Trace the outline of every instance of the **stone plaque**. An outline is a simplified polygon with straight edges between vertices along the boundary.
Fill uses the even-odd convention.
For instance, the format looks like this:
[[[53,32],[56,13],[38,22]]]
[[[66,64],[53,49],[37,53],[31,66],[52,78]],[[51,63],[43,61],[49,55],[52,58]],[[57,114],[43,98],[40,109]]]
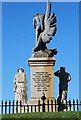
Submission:
[[[50,82],[52,78],[51,74],[47,72],[44,72],[40,71],[42,72],[37,72],[33,73],[32,81],[33,79],[34,81],[34,86],[37,92],[38,91],[43,91],[41,92],[45,91],[49,91],[48,90],[50,86]]]
[[[32,58],[34,59],[29,59],[29,64],[31,73],[30,74],[31,80],[30,85],[31,83],[31,89],[30,87],[31,91],[31,99],[40,99],[43,93],[44,92],[47,98],[52,99],[50,98],[54,98],[54,67],[55,59],[53,58],[48,59],[50,58]]]

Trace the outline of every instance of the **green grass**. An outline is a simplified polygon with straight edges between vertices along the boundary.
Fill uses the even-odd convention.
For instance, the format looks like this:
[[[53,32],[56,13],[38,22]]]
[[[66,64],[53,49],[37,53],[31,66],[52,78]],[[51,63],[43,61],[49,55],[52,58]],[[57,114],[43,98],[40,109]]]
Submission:
[[[24,113],[12,114],[2,115],[2,120],[13,120],[11,119],[16,120],[14,119],[21,120],[44,120],[42,119],[47,120],[81,120],[81,112],[44,112],[46,113],[40,112],[42,113]]]

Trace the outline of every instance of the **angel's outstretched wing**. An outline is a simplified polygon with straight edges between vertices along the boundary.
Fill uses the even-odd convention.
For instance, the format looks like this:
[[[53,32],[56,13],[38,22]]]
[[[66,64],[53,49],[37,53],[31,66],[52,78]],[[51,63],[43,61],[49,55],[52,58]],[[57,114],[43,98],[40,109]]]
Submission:
[[[50,14],[51,10],[51,5],[50,0],[48,0],[47,3],[47,7],[44,21],[44,28],[45,28],[43,32],[42,33],[42,40],[44,43],[51,42],[49,41],[53,38],[50,36],[54,36],[56,32],[56,18],[54,13]]]

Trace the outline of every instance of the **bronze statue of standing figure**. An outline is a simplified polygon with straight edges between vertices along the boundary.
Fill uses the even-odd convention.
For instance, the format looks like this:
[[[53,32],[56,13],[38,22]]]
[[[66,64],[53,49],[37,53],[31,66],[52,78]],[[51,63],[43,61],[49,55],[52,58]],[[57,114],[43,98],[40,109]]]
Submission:
[[[71,79],[71,75],[65,71],[65,67],[60,67],[60,70],[57,71],[53,74],[58,77],[59,77],[59,97],[57,98],[58,106],[58,111],[64,111],[64,108],[66,110],[68,106],[66,104],[67,99],[68,87],[68,83]]]
[[[67,96],[68,88],[68,83],[71,79],[71,75],[65,71],[65,67],[60,67],[60,70],[57,71],[53,74],[58,77],[59,77],[59,99],[62,101],[67,100]]]

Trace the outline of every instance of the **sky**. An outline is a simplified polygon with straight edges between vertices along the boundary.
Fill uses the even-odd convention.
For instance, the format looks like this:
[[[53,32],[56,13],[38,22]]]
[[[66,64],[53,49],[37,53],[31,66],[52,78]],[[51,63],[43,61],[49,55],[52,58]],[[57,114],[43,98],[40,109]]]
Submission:
[[[81,59],[81,49],[80,44],[81,46],[81,41],[79,41],[79,71],[81,71],[81,61],[80,63]],[[81,31],[81,23],[79,26],[79,40],[81,37],[81,33],[80,35]],[[79,80],[79,90],[81,91],[81,80]],[[81,1],[79,7],[80,8],[79,11],[81,14]],[[80,91],[79,93],[79,97],[81,100],[81,93]],[[81,21],[81,15],[80,13],[79,21]],[[80,73],[79,75],[79,79],[81,77]]]
[[[46,2],[46,0],[0,0],[3,2],[39,2],[37,1],[42,2]],[[51,2],[80,2],[81,0],[51,0]]]
[[[27,85],[28,87],[27,96],[28,94],[28,101],[30,98],[30,68],[28,65],[28,59],[31,57],[32,51],[35,45],[35,31],[33,27],[33,17],[35,13],[39,13],[40,14],[45,13],[46,7],[46,2],[6,2],[2,3],[2,99],[5,100],[13,100],[15,99],[15,95],[13,91],[14,85],[13,81],[18,68],[22,67],[24,70],[26,74],[28,81]],[[57,30],[56,35],[52,38],[51,42],[46,46],[49,48],[57,48],[58,52],[58,54],[54,57],[56,58],[56,62],[54,67],[54,71],[57,71],[62,65],[62,67],[66,67],[66,71],[70,73],[72,79],[69,83],[68,94],[68,99],[79,99],[79,3],[77,2],[52,2],[52,6],[51,11],[55,13],[57,20]],[[54,76],[54,96],[57,100],[58,94],[59,96],[58,91],[59,80],[58,78]]]
[[[1,67],[0,72],[0,101],[2,98],[2,19],[0,19],[0,69]],[[2,5],[0,1],[0,16],[3,16],[2,15]],[[3,17],[1,17],[1,18],[2,18]]]

